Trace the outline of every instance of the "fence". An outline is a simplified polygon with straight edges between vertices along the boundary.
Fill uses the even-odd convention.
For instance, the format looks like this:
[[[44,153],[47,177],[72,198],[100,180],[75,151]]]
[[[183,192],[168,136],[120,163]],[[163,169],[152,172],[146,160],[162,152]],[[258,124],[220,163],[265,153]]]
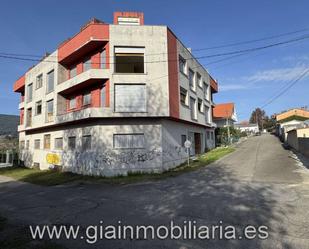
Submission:
[[[0,167],[7,167],[16,165],[17,162],[18,164],[18,156],[16,152],[12,150],[8,150],[4,151],[0,151]]]

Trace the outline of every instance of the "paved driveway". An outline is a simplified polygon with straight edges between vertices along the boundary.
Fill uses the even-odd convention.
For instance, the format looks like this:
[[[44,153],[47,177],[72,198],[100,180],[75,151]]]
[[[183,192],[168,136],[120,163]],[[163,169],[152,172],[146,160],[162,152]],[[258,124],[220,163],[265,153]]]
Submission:
[[[185,221],[195,221],[200,225],[219,224],[220,220],[225,225],[235,225],[239,231],[248,224],[257,226],[264,225],[269,227],[270,237],[266,240],[253,239],[219,240],[132,240],[111,241],[102,240],[91,246],[83,240],[69,241],[63,242],[70,248],[175,248],[179,249],[192,248],[196,249],[203,248],[271,248],[293,248],[298,249],[309,248],[309,175],[307,170],[292,152],[284,149],[276,138],[270,135],[251,138],[239,146],[238,150],[219,161],[200,170],[164,180],[152,182],[119,186],[107,185],[69,185],[50,187],[44,187],[13,181],[8,178],[0,177],[0,211],[14,222],[24,224],[80,224],[84,226],[88,224],[99,225],[102,219],[104,225],[112,224],[117,225],[118,220],[125,224],[154,225],[167,224],[172,220],[176,223],[181,224]]]

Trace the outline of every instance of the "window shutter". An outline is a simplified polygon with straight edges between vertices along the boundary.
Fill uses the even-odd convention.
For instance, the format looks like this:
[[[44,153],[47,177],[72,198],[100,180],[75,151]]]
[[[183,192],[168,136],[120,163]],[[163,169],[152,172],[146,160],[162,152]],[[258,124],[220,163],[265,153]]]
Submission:
[[[115,111],[118,112],[146,112],[146,86],[141,84],[140,85],[122,84],[118,84],[116,85],[115,86]]]

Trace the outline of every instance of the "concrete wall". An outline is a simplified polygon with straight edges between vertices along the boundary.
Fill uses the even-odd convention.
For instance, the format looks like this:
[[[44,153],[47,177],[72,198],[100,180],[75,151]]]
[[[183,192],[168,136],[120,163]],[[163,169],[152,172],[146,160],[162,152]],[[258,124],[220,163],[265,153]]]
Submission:
[[[304,155],[309,158],[309,138],[307,137],[305,138],[301,138],[297,139],[299,140],[299,151]]]
[[[299,150],[299,143],[297,134],[297,130],[292,130],[287,133],[287,141],[286,139],[287,144],[296,150]]]

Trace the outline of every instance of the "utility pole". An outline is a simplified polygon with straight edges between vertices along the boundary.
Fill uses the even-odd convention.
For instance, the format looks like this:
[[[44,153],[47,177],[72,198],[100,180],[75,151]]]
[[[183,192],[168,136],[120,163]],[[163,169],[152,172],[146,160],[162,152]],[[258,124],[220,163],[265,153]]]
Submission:
[[[227,133],[228,137],[228,144],[230,144],[230,129],[228,119],[228,112],[226,111],[227,116],[226,114],[226,120],[227,132],[228,134]]]

